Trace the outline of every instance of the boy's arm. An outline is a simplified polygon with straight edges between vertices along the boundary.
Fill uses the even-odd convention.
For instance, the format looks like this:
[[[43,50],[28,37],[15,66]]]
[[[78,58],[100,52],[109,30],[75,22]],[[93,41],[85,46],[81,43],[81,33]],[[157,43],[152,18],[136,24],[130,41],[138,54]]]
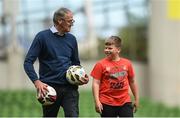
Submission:
[[[136,112],[139,105],[139,101],[138,88],[134,78],[130,78],[129,81],[130,88],[134,96],[134,112]]]
[[[102,113],[103,108],[101,103],[99,99],[99,90],[100,80],[94,79],[93,78],[92,88],[94,99],[96,112],[101,113]]]

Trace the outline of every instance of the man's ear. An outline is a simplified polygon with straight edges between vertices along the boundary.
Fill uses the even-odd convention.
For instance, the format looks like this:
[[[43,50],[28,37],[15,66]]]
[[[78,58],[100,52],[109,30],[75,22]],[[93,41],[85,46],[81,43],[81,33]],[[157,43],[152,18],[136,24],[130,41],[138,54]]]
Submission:
[[[62,20],[58,20],[58,24],[61,24],[62,22]]]

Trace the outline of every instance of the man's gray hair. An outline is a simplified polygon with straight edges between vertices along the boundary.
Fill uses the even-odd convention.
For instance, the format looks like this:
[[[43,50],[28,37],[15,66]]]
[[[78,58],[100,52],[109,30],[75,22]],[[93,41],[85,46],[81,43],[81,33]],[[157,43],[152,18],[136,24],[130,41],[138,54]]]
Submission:
[[[54,25],[55,24],[57,24],[59,19],[61,18],[65,18],[64,17],[68,12],[72,12],[68,9],[66,8],[61,8],[56,11],[55,12],[53,18]]]

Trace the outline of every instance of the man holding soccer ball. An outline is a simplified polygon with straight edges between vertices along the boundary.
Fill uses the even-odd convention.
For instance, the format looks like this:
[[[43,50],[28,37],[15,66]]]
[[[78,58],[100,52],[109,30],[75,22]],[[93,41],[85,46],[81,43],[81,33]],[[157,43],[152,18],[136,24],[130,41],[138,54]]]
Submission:
[[[78,117],[79,113],[79,104],[78,106],[79,97],[78,86],[69,83],[66,79],[66,72],[69,67],[73,65],[80,65],[80,62],[78,54],[78,49],[77,42],[75,36],[70,33],[71,27],[74,23],[73,14],[69,9],[65,8],[60,8],[54,13],[53,20],[54,25],[49,29],[44,30],[39,32],[35,37],[27,54],[24,63],[24,67],[25,71],[30,79],[34,84],[38,92],[43,97],[47,92],[47,86],[51,86],[56,90],[57,94],[57,98],[54,104],[48,105],[42,105],[43,113],[43,117],[57,117],[60,106],[63,108],[65,117]],[[39,63],[39,78],[34,69],[33,63],[38,57]],[[89,80],[87,74],[84,78],[80,78],[81,84],[87,84]]]

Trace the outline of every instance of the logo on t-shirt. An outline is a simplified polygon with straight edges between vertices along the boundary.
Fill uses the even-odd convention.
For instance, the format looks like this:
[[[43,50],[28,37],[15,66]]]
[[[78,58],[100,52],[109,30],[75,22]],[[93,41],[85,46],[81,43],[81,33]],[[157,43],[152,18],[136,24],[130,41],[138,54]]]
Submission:
[[[112,89],[123,89],[126,84],[126,79],[124,78],[127,78],[128,73],[128,69],[126,65],[119,65],[117,66],[118,65],[114,66],[109,67],[109,66],[105,68],[104,75],[105,73],[106,78],[109,82],[109,87]]]
[[[117,72],[113,74],[110,74],[110,77],[114,79],[123,78],[124,78],[125,75],[126,77],[127,72],[125,71],[120,71],[122,72]]]

